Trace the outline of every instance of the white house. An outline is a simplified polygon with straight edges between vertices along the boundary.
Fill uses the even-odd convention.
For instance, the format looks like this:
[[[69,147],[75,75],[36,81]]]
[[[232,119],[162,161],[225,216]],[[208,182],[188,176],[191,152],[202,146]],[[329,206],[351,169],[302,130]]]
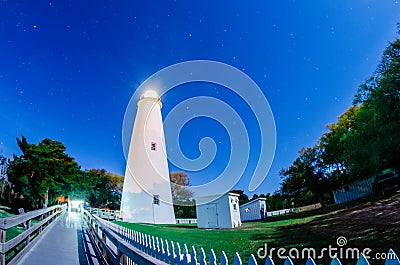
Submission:
[[[247,203],[240,206],[240,213],[241,219],[242,221],[246,221],[257,220],[265,218],[267,216],[266,209],[266,199],[264,198],[258,198],[247,202]]]
[[[233,228],[241,226],[240,212],[239,207],[239,201],[238,194],[228,193],[221,196],[197,197],[196,202],[197,224],[198,228]],[[210,198],[217,198],[211,201]]]

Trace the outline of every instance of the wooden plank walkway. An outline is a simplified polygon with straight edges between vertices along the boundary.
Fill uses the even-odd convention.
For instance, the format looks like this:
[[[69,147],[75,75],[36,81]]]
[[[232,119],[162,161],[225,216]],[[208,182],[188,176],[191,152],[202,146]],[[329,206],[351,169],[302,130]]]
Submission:
[[[47,230],[43,236],[32,248],[18,263],[20,265],[48,265],[52,264],[63,265],[101,265],[103,264],[90,241],[85,229],[82,229],[83,224],[80,213],[72,212],[67,212],[62,216],[50,227]]]

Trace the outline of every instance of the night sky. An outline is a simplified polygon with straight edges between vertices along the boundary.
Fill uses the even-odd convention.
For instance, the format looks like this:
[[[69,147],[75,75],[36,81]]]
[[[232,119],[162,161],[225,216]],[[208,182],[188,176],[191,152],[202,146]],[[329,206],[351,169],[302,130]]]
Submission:
[[[44,1],[0,0],[0,154],[10,157],[13,153],[20,154],[15,138],[25,135],[29,142],[37,143],[46,137],[63,142],[67,148],[67,153],[74,157],[83,168],[101,168],[124,175],[125,161],[122,143],[122,126],[126,107],[136,88],[148,77],[162,68],[180,62],[199,59],[219,61],[236,67],[251,77],[263,91],[273,112],[276,124],[277,140],[275,159],[268,176],[256,193],[273,192],[279,188],[280,178],[278,172],[292,163],[301,147],[315,144],[324,131],[327,124],[335,121],[337,116],[350,106],[357,87],[373,73],[385,48],[396,36],[396,23],[400,21],[400,8],[397,0],[361,1],[357,0],[337,1],[133,1],[73,0]],[[205,95],[218,98],[231,105],[245,121],[249,135],[255,134],[248,167],[237,187],[246,190],[260,150],[257,146],[257,128],[249,108],[223,88],[207,84],[195,83],[179,87],[162,97],[164,118],[177,103],[194,96]],[[183,153],[192,159],[199,155],[198,142],[205,136],[212,137],[219,148],[216,159],[210,167],[200,172],[188,172],[194,184],[208,181],[222,171],[229,159],[229,138],[221,125],[211,120],[199,119],[188,124],[181,131],[180,142]],[[171,171],[180,169],[170,165]]]

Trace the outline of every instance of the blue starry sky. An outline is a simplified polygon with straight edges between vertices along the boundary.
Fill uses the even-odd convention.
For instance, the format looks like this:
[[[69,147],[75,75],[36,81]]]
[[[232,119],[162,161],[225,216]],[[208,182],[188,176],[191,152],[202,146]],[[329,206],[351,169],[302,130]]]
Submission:
[[[15,139],[22,134],[31,142],[37,143],[45,137],[64,142],[68,152],[85,168],[102,168],[124,175],[125,161],[122,145],[122,125],[126,107],[136,88],[150,75],[169,65],[188,60],[202,59],[220,61],[236,67],[251,77],[263,91],[274,114],[277,131],[277,142],[275,158],[268,176],[256,193],[272,192],[279,188],[279,170],[290,165],[301,147],[313,145],[325,130],[325,126],[350,106],[358,85],[372,74],[384,49],[396,36],[396,23],[400,21],[399,1],[389,0],[303,1],[186,1],[56,0],[52,1],[12,0],[0,0],[0,154],[10,157],[13,153],[20,154]],[[198,154],[198,141],[205,136],[211,136],[217,145],[218,152],[214,163],[202,172],[188,172],[194,184],[209,181],[224,168],[229,159],[229,138],[222,126],[213,121],[200,119],[182,128],[180,138],[183,154],[195,158]],[[182,100],[199,95],[207,95],[229,101],[246,122],[247,131],[257,139],[256,123],[248,107],[222,88],[206,84],[188,84],[186,89],[173,91],[163,97],[163,116]],[[259,153],[255,139],[250,154],[249,165],[237,187],[246,190]],[[180,170],[173,164],[170,170]]]

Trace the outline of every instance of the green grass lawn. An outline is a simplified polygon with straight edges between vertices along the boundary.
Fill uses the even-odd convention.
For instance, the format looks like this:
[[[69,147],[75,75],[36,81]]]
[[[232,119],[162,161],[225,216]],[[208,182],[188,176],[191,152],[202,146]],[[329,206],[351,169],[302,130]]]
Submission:
[[[279,228],[289,226],[305,224],[323,215],[323,214],[315,214],[296,218],[281,218],[272,217],[263,222],[250,222],[244,223],[241,227],[234,229],[198,229],[196,225],[181,224],[177,225],[163,225],[141,224],[136,224],[120,222],[115,222],[118,224],[128,228],[165,239],[180,243],[182,249],[184,243],[189,247],[195,246],[198,251],[202,246],[207,255],[212,248],[218,256],[223,250],[231,262],[236,251],[239,253],[243,261],[247,261],[251,254],[255,254],[258,248],[264,246],[265,243],[271,243],[278,246],[279,234]]]
[[[373,253],[386,252],[392,247],[398,255],[400,251],[400,214],[398,210],[400,206],[400,194],[387,198],[369,198],[343,205],[337,205],[310,211],[279,216],[268,217],[265,221],[244,223],[240,228],[230,229],[199,229],[194,225],[158,225],[115,222],[125,227],[161,238],[180,243],[181,247],[185,243],[188,247],[195,246],[197,251],[202,247],[207,255],[212,247],[218,257],[223,250],[231,263],[235,252],[239,252],[243,263],[247,264],[248,259],[251,254],[256,255],[258,249],[267,243],[269,249],[274,248],[313,247],[318,251],[330,245],[337,247],[336,239],[340,236],[346,236],[348,243],[345,247],[363,249],[367,247],[372,249]],[[325,256],[323,259],[317,260],[317,264],[329,264],[331,259]],[[384,261],[370,260],[370,264],[384,264]],[[357,260],[347,260],[342,264],[355,264]],[[284,262],[274,257],[275,264],[280,265]],[[294,264],[304,264],[305,260],[296,260]],[[258,264],[264,264],[264,260],[257,259]]]

